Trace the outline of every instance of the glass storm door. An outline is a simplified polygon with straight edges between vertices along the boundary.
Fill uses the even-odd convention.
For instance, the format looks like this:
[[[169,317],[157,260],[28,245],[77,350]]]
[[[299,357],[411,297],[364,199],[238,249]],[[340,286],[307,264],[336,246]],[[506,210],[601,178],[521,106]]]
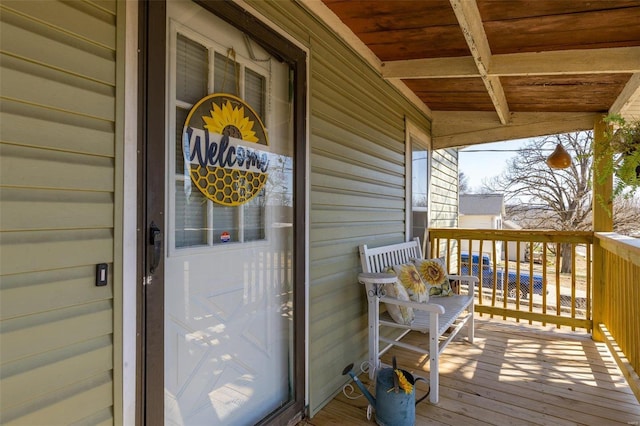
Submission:
[[[165,186],[166,218],[164,345],[165,425],[254,424],[292,400],[293,388],[293,195],[293,115],[289,65],[277,60],[244,33],[192,2],[167,2],[167,169]]]

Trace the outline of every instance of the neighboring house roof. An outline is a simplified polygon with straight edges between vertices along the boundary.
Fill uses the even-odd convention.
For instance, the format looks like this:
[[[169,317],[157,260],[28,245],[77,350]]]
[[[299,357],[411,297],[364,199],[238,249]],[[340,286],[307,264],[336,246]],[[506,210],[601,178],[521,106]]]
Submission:
[[[459,213],[465,215],[490,215],[495,216],[504,215],[504,194],[461,194],[459,198]]]
[[[503,229],[509,229],[518,230],[523,229],[522,226],[521,226],[515,222],[510,220],[504,220],[503,223]]]

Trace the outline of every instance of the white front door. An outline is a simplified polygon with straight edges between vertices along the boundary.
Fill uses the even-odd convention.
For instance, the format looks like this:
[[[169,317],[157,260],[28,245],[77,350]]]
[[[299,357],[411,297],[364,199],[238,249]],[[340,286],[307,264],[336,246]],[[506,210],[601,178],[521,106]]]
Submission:
[[[167,202],[165,266],[165,402],[165,423],[172,425],[253,424],[292,400],[293,326],[292,320],[293,260],[293,157],[292,114],[288,66],[280,62],[243,33],[194,3],[181,1],[167,3],[167,80],[167,176],[165,192]],[[249,170],[250,153],[257,153]]]

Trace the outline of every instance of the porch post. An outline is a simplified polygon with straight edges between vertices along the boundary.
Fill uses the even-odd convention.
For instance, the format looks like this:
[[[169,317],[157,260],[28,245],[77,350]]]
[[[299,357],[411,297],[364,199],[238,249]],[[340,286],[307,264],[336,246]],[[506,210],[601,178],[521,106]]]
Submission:
[[[613,231],[613,203],[611,198],[613,191],[613,179],[610,174],[601,184],[599,177],[602,173],[602,165],[594,162],[593,185],[593,232],[608,232]],[[597,325],[603,322],[606,316],[605,293],[605,286],[609,284],[605,282],[604,269],[604,251],[600,245],[598,240],[594,239],[593,250],[593,330],[593,339],[602,342],[604,338]],[[609,125],[603,121],[603,115],[594,122],[594,158],[601,158],[602,152],[606,147],[605,134]]]

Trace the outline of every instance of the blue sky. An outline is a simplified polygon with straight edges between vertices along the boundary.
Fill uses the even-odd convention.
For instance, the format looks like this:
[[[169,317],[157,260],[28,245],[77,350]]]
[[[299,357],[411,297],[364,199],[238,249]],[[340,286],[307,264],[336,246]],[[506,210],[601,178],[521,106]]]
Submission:
[[[529,139],[518,139],[509,141],[481,144],[468,147],[459,151],[459,170],[465,174],[468,178],[468,182],[471,189],[478,190],[482,185],[483,180],[496,176],[502,173],[506,167],[508,160],[516,155],[516,151],[527,143]],[[513,151],[498,152],[490,150],[511,150]]]

